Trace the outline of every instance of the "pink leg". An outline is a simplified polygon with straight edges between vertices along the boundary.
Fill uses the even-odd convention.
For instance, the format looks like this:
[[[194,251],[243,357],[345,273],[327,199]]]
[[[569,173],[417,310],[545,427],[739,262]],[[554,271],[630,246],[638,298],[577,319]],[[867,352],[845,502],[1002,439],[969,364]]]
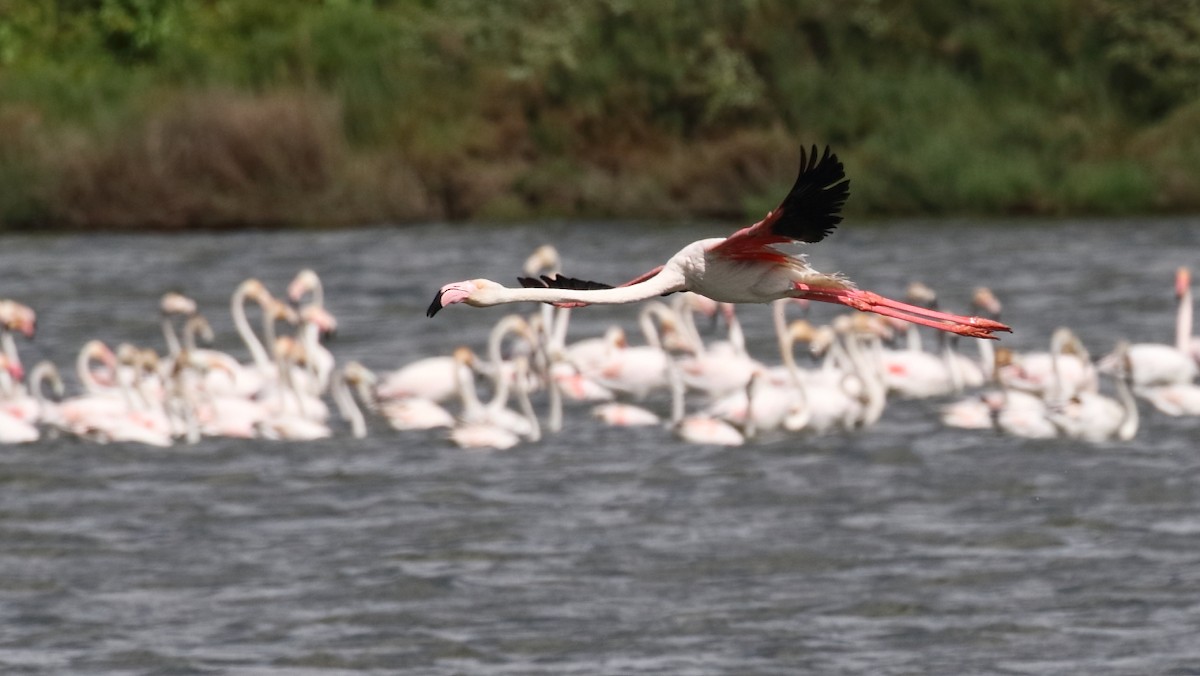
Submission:
[[[819,301],[845,305],[861,311],[874,313],[903,320],[938,329],[972,337],[994,339],[993,331],[1011,332],[1011,328],[1004,324],[989,319],[951,314],[896,301],[872,292],[853,289],[832,289],[816,288],[801,284],[796,284],[796,297]]]

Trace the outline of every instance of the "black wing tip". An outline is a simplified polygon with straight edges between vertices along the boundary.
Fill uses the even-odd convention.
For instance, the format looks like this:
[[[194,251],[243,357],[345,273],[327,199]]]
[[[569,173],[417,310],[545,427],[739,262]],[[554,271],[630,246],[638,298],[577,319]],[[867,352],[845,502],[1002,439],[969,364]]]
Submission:
[[[772,229],[779,234],[801,242],[816,243],[827,237],[843,219],[840,212],[849,195],[850,181],[845,178],[844,166],[828,144],[822,153],[814,143],[809,151],[801,146],[799,170],[795,183],[779,207],[780,216]]]
[[[537,278],[529,277],[517,277],[518,281],[524,288],[551,288],[575,290],[593,290],[612,289],[612,285],[569,277],[557,274],[553,276],[543,275]]]

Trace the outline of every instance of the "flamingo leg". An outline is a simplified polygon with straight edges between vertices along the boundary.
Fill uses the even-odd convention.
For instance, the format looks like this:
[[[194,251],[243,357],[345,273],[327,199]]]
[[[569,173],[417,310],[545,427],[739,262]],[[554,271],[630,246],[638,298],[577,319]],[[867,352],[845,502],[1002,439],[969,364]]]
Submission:
[[[817,288],[797,283],[795,297],[844,305],[861,311],[874,313],[961,335],[979,338],[995,339],[994,331],[1011,332],[1011,328],[999,322],[980,317],[957,315],[908,304],[885,297],[873,292],[854,289],[835,289]]]

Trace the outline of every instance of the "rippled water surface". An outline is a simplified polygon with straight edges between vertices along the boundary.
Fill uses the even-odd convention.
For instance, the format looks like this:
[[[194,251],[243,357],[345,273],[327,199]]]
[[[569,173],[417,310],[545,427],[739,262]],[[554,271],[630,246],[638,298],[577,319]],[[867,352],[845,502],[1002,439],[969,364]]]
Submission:
[[[504,452],[463,452],[435,434],[400,434],[374,424],[370,438],[298,443],[211,440],[163,449],[62,439],[0,450],[0,671],[6,674],[731,674],[1200,673],[1200,419],[1169,419],[1142,405],[1142,429],[1131,443],[1030,442],[940,427],[933,402],[894,401],[874,429],[822,437],[769,437],[735,450],[684,445],[660,429],[608,429],[571,407],[563,433]],[[27,364],[48,357],[66,369],[87,337],[158,345],[157,298],[172,288],[195,297],[218,331],[217,345],[240,354],[227,312],[228,295],[242,278],[255,274],[278,293],[299,268],[312,265],[325,279],[327,304],[341,322],[333,353],[382,370],[465,343],[478,349],[503,309],[450,308],[429,321],[422,312],[441,283],[481,276],[508,282],[536,244],[556,243],[571,274],[619,282],[661,261],[689,240],[723,234],[723,228],[578,223],[495,228],[456,225],[346,232],[138,237],[113,236],[0,238],[1,295],[21,299],[39,310],[39,337],[21,345]],[[914,278],[941,290],[943,306],[961,309],[977,283],[994,288],[1015,331],[1006,346],[1043,350],[1055,325],[1070,325],[1098,355],[1121,337],[1166,342],[1172,338],[1174,268],[1200,264],[1200,221],[848,223],[810,253],[817,268],[843,271],[868,289],[896,295]],[[595,335],[612,321],[634,328],[632,308],[590,308],[575,313],[572,337]],[[740,309],[753,350],[769,360],[773,344],[765,305]]]

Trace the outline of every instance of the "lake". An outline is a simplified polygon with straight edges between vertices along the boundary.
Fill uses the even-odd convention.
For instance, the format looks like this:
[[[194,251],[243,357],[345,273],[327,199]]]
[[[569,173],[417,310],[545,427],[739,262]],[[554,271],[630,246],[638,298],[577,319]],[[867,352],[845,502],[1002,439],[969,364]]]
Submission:
[[[738,449],[687,445],[660,428],[610,429],[569,405],[564,431],[501,453],[460,450],[438,433],[399,433],[374,420],[368,439],[352,440],[343,425],[333,439],[307,443],[210,439],[165,449],[64,439],[0,448],[0,669],[7,674],[873,674],[1200,673],[1200,418],[1169,418],[1142,404],[1142,428],[1131,443],[1029,441],[942,427],[935,402],[896,400],[876,426],[853,433],[764,437]],[[1,295],[26,302],[40,313],[37,338],[19,343],[26,366],[48,358],[67,371],[87,338],[161,346],[157,299],[169,289],[193,296],[216,329],[216,346],[246,358],[229,321],[228,296],[245,277],[258,276],[278,295],[302,266],[317,269],[340,330],[329,346],[340,361],[357,359],[379,372],[465,344],[479,350],[504,308],[451,307],[429,320],[423,310],[445,282],[482,276],[511,284],[526,256],[542,242],[558,246],[568,274],[617,283],[660,263],[685,243],[729,231],[713,224],[544,223],[498,227],[452,224],[347,231],[139,236],[113,235],[0,237]],[[808,253],[816,268],[845,273],[865,288],[896,297],[914,279],[939,290],[942,307],[962,311],[977,284],[993,288],[1014,331],[1001,344],[1020,350],[1045,350],[1054,327],[1071,326],[1096,357],[1120,340],[1172,341],[1175,268],[1200,265],[1200,220],[1182,218],[1096,221],[897,221],[846,224]],[[591,307],[574,312],[571,338],[593,336],[615,321],[636,332],[633,307]],[[774,347],[768,306],[739,308],[752,352],[769,357]]]

